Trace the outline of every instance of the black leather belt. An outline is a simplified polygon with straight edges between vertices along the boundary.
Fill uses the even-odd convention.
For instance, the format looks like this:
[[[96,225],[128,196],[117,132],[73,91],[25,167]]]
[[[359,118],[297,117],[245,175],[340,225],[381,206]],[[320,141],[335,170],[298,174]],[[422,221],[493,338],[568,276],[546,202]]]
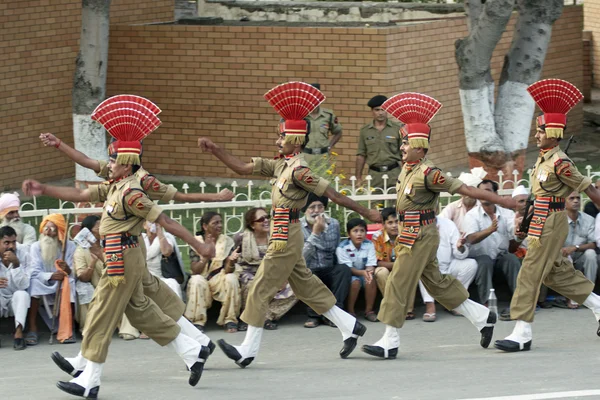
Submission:
[[[303,150],[304,153],[311,154],[316,154],[316,155],[320,154],[324,154],[328,153],[329,149],[328,147],[316,148],[306,148],[306,146]]]
[[[432,210],[424,210],[420,212],[420,216],[419,217],[421,226],[422,225],[427,225],[431,223],[435,220],[436,216],[435,212]],[[404,221],[404,216],[403,212],[399,212],[398,215],[398,220],[400,221]]]
[[[122,246],[133,246],[138,244],[139,243],[138,236],[134,236],[128,233],[122,233],[121,236],[121,242]],[[101,245],[104,249],[105,245],[105,237],[103,236],[101,240]]]
[[[374,166],[369,166],[369,169],[378,172],[386,172],[394,169],[399,167],[398,163],[394,163],[386,166],[382,166],[378,167]]]
[[[291,209],[289,212],[289,218],[291,223],[299,222],[300,214],[300,210],[298,209]],[[271,213],[271,214],[273,218],[275,214],[274,209],[273,209]]]

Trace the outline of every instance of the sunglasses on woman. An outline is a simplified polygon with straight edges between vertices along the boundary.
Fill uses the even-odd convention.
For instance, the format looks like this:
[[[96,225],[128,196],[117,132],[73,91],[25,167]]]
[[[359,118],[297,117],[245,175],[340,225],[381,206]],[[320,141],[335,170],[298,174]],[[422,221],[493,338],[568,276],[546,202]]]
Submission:
[[[265,215],[253,221],[255,223],[262,223],[271,219],[270,218],[268,215]]]

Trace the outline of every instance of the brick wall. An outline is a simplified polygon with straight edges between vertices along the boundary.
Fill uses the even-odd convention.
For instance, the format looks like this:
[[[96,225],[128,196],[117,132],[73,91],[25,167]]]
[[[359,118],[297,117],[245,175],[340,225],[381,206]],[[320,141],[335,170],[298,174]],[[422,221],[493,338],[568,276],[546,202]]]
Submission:
[[[595,78],[593,81],[594,88],[599,86],[598,77],[600,77],[600,0],[585,0],[584,6],[584,29],[591,32],[592,38],[591,37],[592,43],[591,42],[592,50],[592,73]]]
[[[457,69],[454,59],[454,41],[466,34],[465,19],[453,19],[413,25],[387,28],[355,28],[223,26],[120,26],[112,31],[109,68],[109,93],[130,92],[149,97],[163,109],[162,126],[145,141],[145,166],[155,173],[207,177],[235,175],[210,156],[201,154],[196,147],[196,138],[206,135],[247,161],[250,155],[274,156],[277,116],[261,96],[276,84],[291,80],[318,82],[328,98],[323,106],[333,108],[344,128],[344,137],[337,146],[341,170],[353,174],[358,131],[371,117],[366,102],[375,94],[394,94],[401,91],[421,91],[439,99],[445,106],[433,122],[433,149],[429,155],[442,167],[449,169],[467,166],[466,152],[458,90]],[[582,7],[567,7],[555,27],[544,70],[544,77],[556,77],[568,80],[579,86],[583,85],[582,64]],[[503,56],[510,47],[514,18],[494,54],[493,74],[496,79],[501,71]],[[582,121],[582,107],[578,106],[570,115],[570,126],[578,130]]]
[[[2,173],[0,177],[0,190],[17,187],[24,178],[31,177],[48,180],[74,176],[74,166],[56,151],[44,149],[37,138],[40,132],[48,131],[60,134],[68,143],[72,144],[71,90],[75,59],[78,51],[78,41],[80,33],[81,0],[39,0],[35,1],[0,1],[0,92],[0,133],[3,158]],[[148,3],[132,0],[113,0],[111,12],[112,23],[148,22],[172,20],[173,6],[171,0],[154,0]]]
[[[373,94],[394,94],[400,91],[420,91],[433,95],[445,104],[433,123],[434,137],[431,158],[444,168],[462,167],[467,164],[457,84],[457,70],[454,60],[454,41],[467,33],[464,19],[439,21],[408,26],[385,28],[333,28],[295,27],[124,25],[132,21],[138,23],[172,19],[171,1],[135,2],[131,0],[113,0],[107,95],[129,92],[149,97],[161,107],[163,124],[145,143],[145,166],[155,173],[194,176],[235,176],[210,156],[200,154],[196,147],[196,137],[206,134],[245,160],[251,155],[273,156],[277,117],[261,96],[274,85],[290,80],[318,81],[328,98],[324,106],[334,109],[344,127],[344,137],[338,146],[342,171],[352,174],[358,131],[371,118],[366,103]],[[0,61],[0,121],[4,150],[4,173],[0,178],[0,188],[17,187],[26,176],[50,180],[74,175],[74,167],[56,151],[43,148],[37,138],[40,132],[52,131],[71,142],[71,83],[79,36],[80,1],[74,0],[39,1],[0,3],[0,34],[3,57]],[[560,77],[582,86],[582,7],[567,7],[556,25],[544,72],[545,77]],[[503,55],[510,43],[512,31],[510,26],[496,51],[493,66],[495,78],[500,73]],[[579,105],[570,115],[570,127],[580,129],[583,110]],[[135,13],[150,4],[154,5],[139,20]]]

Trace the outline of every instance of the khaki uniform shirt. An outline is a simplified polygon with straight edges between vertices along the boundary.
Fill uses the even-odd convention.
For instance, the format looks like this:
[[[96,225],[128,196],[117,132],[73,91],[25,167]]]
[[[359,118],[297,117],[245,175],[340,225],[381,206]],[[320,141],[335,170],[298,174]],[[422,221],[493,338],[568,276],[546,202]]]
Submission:
[[[444,177],[442,171],[436,168],[434,164],[427,159],[423,159],[420,163],[416,165],[409,171],[406,165],[403,167],[397,182],[396,189],[398,194],[396,206],[398,212],[405,211],[428,210],[433,210],[437,212],[439,196],[439,192],[448,192],[454,195],[463,184],[460,180],[448,177]],[[427,179],[427,189],[425,186],[425,179]]]
[[[312,173],[304,160],[304,156],[300,153],[286,160],[284,157],[273,160],[262,158],[253,158],[254,168],[252,174],[275,178],[273,181],[272,198],[273,208],[280,207],[280,208],[301,209],[306,203],[309,192],[315,193],[318,196],[322,196],[329,185],[328,181]]]
[[[120,233],[129,233],[134,236],[138,236],[142,232],[144,221],[155,222],[162,212],[162,209],[158,206],[147,196],[138,180],[137,176],[132,175],[117,181],[107,181],[89,187],[91,202],[104,202],[103,212],[100,223],[100,235]]]
[[[359,142],[357,154],[366,158],[366,164],[370,166],[377,166],[375,167],[387,166],[401,161],[400,147],[401,143],[401,137],[399,133],[400,125],[388,119],[385,127],[381,132],[376,128],[372,122],[364,126],[360,131]]]
[[[305,147],[313,149],[316,148],[320,148],[329,147],[329,134],[331,131],[331,135],[336,135],[342,132],[342,126],[339,124],[338,119],[331,109],[321,108],[318,115],[315,119],[310,113],[307,118],[310,122],[310,133],[308,137],[308,142]]]
[[[134,174],[151,200],[155,200],[163,203],[167,203],[172,200],[177,192],[177,189],[173,186],[164,184],[141,167],[140,167],[136,173]],[[108,162],[104,160],[96,160],[100,165],[100,172],[96,175],[104,179],[109,179],[108,168]]]
[[[561,150],[559,146],[555,147],[539,157],[535,165],[532,177],[532,194],[536,196],[548,197],[550,196],[566,198],[571,193],[575,190],[579,192],[585,191],[592,183],[590,177],[584,177],[572,163],[566,154]]]

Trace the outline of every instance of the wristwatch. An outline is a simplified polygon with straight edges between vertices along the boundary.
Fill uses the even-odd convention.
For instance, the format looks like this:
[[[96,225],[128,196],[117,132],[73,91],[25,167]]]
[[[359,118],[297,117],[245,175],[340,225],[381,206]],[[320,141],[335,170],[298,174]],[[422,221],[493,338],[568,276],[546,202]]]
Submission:
[[[580,250],[580,246],[579,245],[575,245],[576,251],[579,251]]]

